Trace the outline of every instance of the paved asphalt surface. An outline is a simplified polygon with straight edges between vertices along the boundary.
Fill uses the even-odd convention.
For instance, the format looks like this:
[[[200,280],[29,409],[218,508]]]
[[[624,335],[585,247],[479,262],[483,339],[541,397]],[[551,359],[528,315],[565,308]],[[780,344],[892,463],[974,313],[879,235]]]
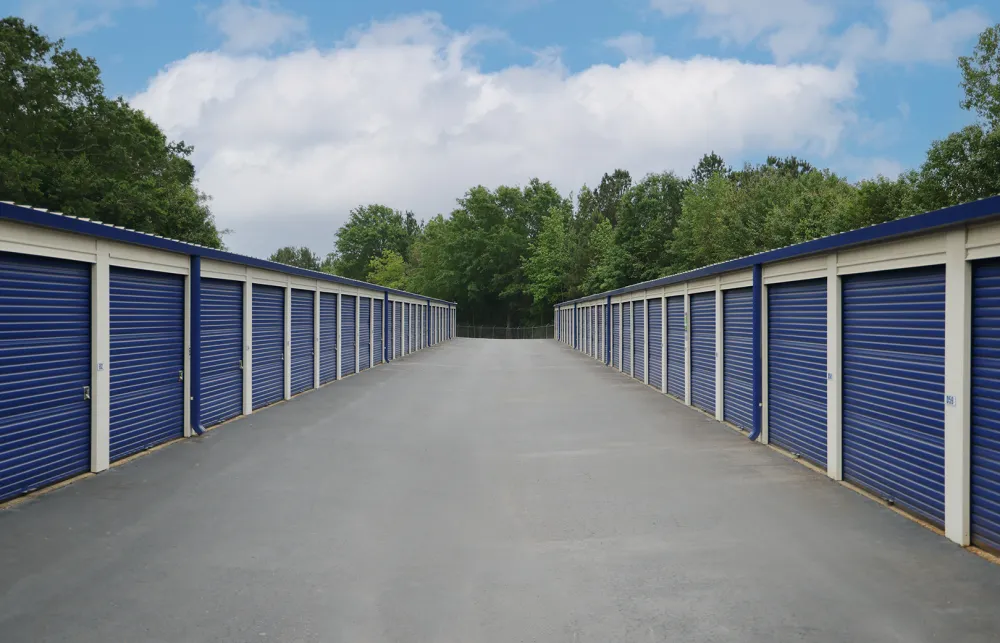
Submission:
[[[459,340],[343,381],[0,512],[0,642],[92,642],[311,641],[375,642],[664,641],[693,642],[994,642],[1000,640],[1000,568],[937,535],[702,415],[552,341]]]

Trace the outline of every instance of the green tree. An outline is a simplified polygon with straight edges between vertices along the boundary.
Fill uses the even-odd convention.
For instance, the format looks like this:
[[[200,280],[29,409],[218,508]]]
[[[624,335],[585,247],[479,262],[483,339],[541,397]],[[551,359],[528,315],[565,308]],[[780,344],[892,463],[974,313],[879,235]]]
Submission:
[[[600,222],[592,231],[589,245],[592,250],[592,257],[585,274],[582,285],[583,294],[590,294],[606,291],[627,285],[628,281],[623,272],[627,264],[627,258],[621,248],[615,243],[615,232],[610,221],[605,219]]]
[[[703,156],[692,170],[691,177],[691,182],[700,185],[706,183],[710,178],[716,174],[728,175],[732,170],[726,164],[723,158],[717,155],[714,151]]]
[[[287,246],[279,249],[270,255],[269,260],[288,265],[311,270],[320,270],[321,264],[319,257],[306,247],[299,247]]]
[[[936,209],[1000,194],[1000,129],[988,130],[978,124],[974,124],[933,143],[927,155],[926,160],[914,177],[919,207],[924,210]]]
[[[965,109],[975,111],[992,129],[1000,123],[1000,24],[988,28],[981,33],[971,56],[961,56],[957,61],[962,74],[961,86],[966,94],[960,105]]]
[[[397,251],[386,249],[381,256],[374,258],[370,261],[366,281],[392,288],[403,290],[407,288],[407,266],[402,256]]]
[[[406,258],[414,238],[412,228],[408,228],[408,222],[412,217],[412,213],[406,214],[383,205],[373,204],[355,208],[351,211],[348,221],[337,231],[336,246],[336,256],[333,262],[336,273],[353,279],[364,279],[367,273],[369,264],[373,258],[381,257],[386,250],[391,250]]]
[[[545,319],[553,305],[566,297],[567,291],[566,284],[572,264],[567,228],[571,214],[570,207],[553,207],[542,222],[542,228],[536,241],[531,243],[529,254],[524,260],[524,271],[527,282],[527,289],[533,299],[534,311]]]
[[[18,17],[0,19],[0,198],[213,247],[223,246],[208,205],[208,197],[196,189],[194,167],[190,160],[193,149],[182,142],[172,143],[143,113],[130,107],[123,99],[106,98],[97,62],[65,47],[63,40],[52,41]]]
[[[596,209],[603,217],[611,222],[612,226],[616,226],[618,222],[618,211],[622,198],[632,186],[632,178],[628,171],[621,169],[617,169],[610,174],[605,173],[598,187],[593,193]]]
[[[620,201],[618,212],[618,223],[615,229],[616,244],[628,259],[623,269],[625,278],[633,282],[656,278],[666,273],[674,262],[671,250],[674,230],[681,215],[686,182],[671,172],[648,175],[625,192]]]

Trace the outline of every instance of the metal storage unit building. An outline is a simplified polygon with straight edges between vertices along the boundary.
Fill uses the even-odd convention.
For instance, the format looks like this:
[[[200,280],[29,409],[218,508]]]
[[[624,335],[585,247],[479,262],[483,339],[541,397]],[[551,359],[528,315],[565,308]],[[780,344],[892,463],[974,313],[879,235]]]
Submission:
[[[291,302],[291,394],[296,395],[314,387],[314,365],[315,311],[314,292],[296,289],[293,288]]]
[[[284,400],[284,382],[285,374],[284,363],[285,323],[285,288],[266,285],[254,284],[252,292],[253,330],[252,350],[253,378],[253,408],[257,409]]]
[[[691,331],[690,380],[692,404],[705,411],[714,414],[716,409],[716,312],[715,308],[716,300],[715,291],[692,295],[690,299]]]
[[[110,272],[110,459],[114,461],[172,439],[184,437],[185,394],[184,382],[185,362],[185,281],[182,276],[113,266]]]
[[[244,286],[243,282],[206,278],[202,278],[202,354],[201,387],[201,426],[210,427],[243,414],[243,313],[244,305],[243,296]]]
[[[0,326],[0,501],[89,470],[91,445],[91,264],[0,252],[0,318],[10,321]]]
[[[723,379],[724,383],[723,404],[723,419],[742,429],[751,430],[753,422],[753,358],[752,351],[753,335],[752,312],[753,296],[751,288],[740,288],[723,291]]]
[[[823,467],[827,465],[827,283],[824,278],[776,284],[768,287],[768,375],[768,438],[770,442]]]

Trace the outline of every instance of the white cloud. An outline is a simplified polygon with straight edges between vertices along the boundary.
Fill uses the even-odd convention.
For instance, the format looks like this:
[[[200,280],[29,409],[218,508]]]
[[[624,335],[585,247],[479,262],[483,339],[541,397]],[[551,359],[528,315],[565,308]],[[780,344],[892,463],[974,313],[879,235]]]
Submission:
[[[626,58],[638,60],[648,60],[653,56],[655,49],[655,41],[652,37],[646,36],[637,32],[627,32],[609,40],[605,41],[605,45],[621,52]]]
[[[276,4],[267,0],[259,0],[258,4],[251,4],[238,0],[228,0],[207,15],[210,24],[216,26],[226,39],[225,48],[231,51],[239,52],[264,50],[277,44],[288,44],[305,35],[308,30],[308,24],[305,18],[280,9]]]
[[[147,8],[153,6],[156,0],[23,0],[21,7],[21,14],[27,22],[37,25],[50,36],[57,38],[81,34],[97,29],[114,25],[114,14],[121,10],[131,8]]]
[[[836,56],[848,62],[867,60],[882,60],[895,63],[931,62],[953,62],[960,47],[989,24],[987,16],[976,8],[961,8],[951,11],[934,11],[938,4],[933,0],[880,0],[877,4],[881,19],[874,25],[862,22],[854,22],[839,34],[832,31],[833,24],[850,16],[839,15],[837,10],[845,5],[835,0],[769,0],[765,2],[747,2],[743,0],[650,0],[652,7],[669,17],[691,14],[698,18],[698,35],[742,46],[756,43],[769,50],[779,63],[811,56]]]
[[[262,255],[285,243],[306,244],[323,253],[333,247],[333,233],[353,206],[376,201],[426,217],[449,210],[469,186],[525,183],[533,175],[550,180],[567,193],[619,166],[635,174],[672,169],[685,173],[709,149],[735,160],[761,153],[833,154],[854,118],[849,108],[856,86],[852,71],[815,65],[778,66],[707,58],[630,60],[618,66],[598,65],[571,74],[556,57],[540,57],[537,63],[486,73],[470,62],[469,50],[477,35],[448,31],[436,16],[427,15],[372,25],[331,50],[309,49],[272,57],[218,52],[194,54],[163,69],[133,101],[166,129],[170,136],[194,144],[201,187],[211,195],[220,225],[237,231],[228,243],[238,250]]]

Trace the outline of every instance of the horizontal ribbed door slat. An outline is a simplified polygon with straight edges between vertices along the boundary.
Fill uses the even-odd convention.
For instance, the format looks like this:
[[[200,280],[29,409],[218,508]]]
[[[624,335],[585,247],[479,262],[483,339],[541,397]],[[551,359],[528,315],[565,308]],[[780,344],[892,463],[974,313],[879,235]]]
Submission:
[[[622,370],[627,374],[631,374],[631,356],[632,350],[631,333],[632,329],[631,314],[631,303],[622,303],[622,329],[623,333],[622,342]]]
[[[337,379],[337,354],[338,350],[337,327],[337,294],[322,292],[320,296],[320,381],[322,385]]]
[[[358,348],[359,370],[365,370],[369,368],[371,364],[371,329],[370,325],[371,321],[371,299],[363,296],[360,300],[359,326],[358,333]]]
[[[724,340],[723,353],[724,371],[723,414],[724,420],[742,429],[751,430],[753,421],[753,408],[752,375],[753,369],[752,348],[753,332],[752,321],[753,299],[752,288],[742,288],[723,291],[723,334]]]
[[[710,413],[715,413],[716,341],[716,319],[715,292],[691,294],[691,400],[693,405]]]
[[[971,422],[971,543],[1000,553],[1000,260],[991,260],[975,264],[973,272]]]
[[[633,338],[632,355],[634,362],[634,378],[644,382],[645,376],[645,353],[646,349],[645,344],[645,301],[637,301],[633,303]]]
[[[658,298],[648,300],[649,329],[648,346],[649,384],[660,390],[663,384],[662,375],[663,359],[663,319],[662,300]]]
[[[373,342],[374,347],[373,354],[374,364],[381,364],[383,361],[383,300],[373,299],[373,329],[374,333]]]
[[[621,336],[620,331],[621,327],[620,322],[620,312],[621,304],[612,304],[612,364],[614,368],[619,368],[620,358],[620,342]]]
[[[285,289],[281,287],[253,284],[252,292],[252,407],[256,409],[273,404],[284,399],[284,351]]]
[[[341,335],[340,339],[341,361],[341,372],[344,376],[355,373],[357,353],[355,330],[356,330],[356,313],[357,297],[352,295],[341,295]]]
[[[91,403],[85,399],[85,387],[91,386],[91,264],[0,253],[0,500],[7,499],[87,471],[90,467]]]
[[[396,356],[399,357],[402,353],[402,302],[394,302],[394,318],[395,322],[394,333],[394,339],[396,352]]]
[[[241,366],[243,355],[243,296],[244,286],[243,282],[201,278],[201,402],[200,413],[202,426],[210,427],[241,415],[243,410],[243,370]]]
[[[667,375],[668,379],[667,386],[668,393],[682,400],[686,397],[685,335],[685,309],[683,296],[676,296],[667,298]]]
[[[314,292],[293,288],[291,306],[291,393],[295,395],[313,388],[314,382],[314,357],[315,325]]]

